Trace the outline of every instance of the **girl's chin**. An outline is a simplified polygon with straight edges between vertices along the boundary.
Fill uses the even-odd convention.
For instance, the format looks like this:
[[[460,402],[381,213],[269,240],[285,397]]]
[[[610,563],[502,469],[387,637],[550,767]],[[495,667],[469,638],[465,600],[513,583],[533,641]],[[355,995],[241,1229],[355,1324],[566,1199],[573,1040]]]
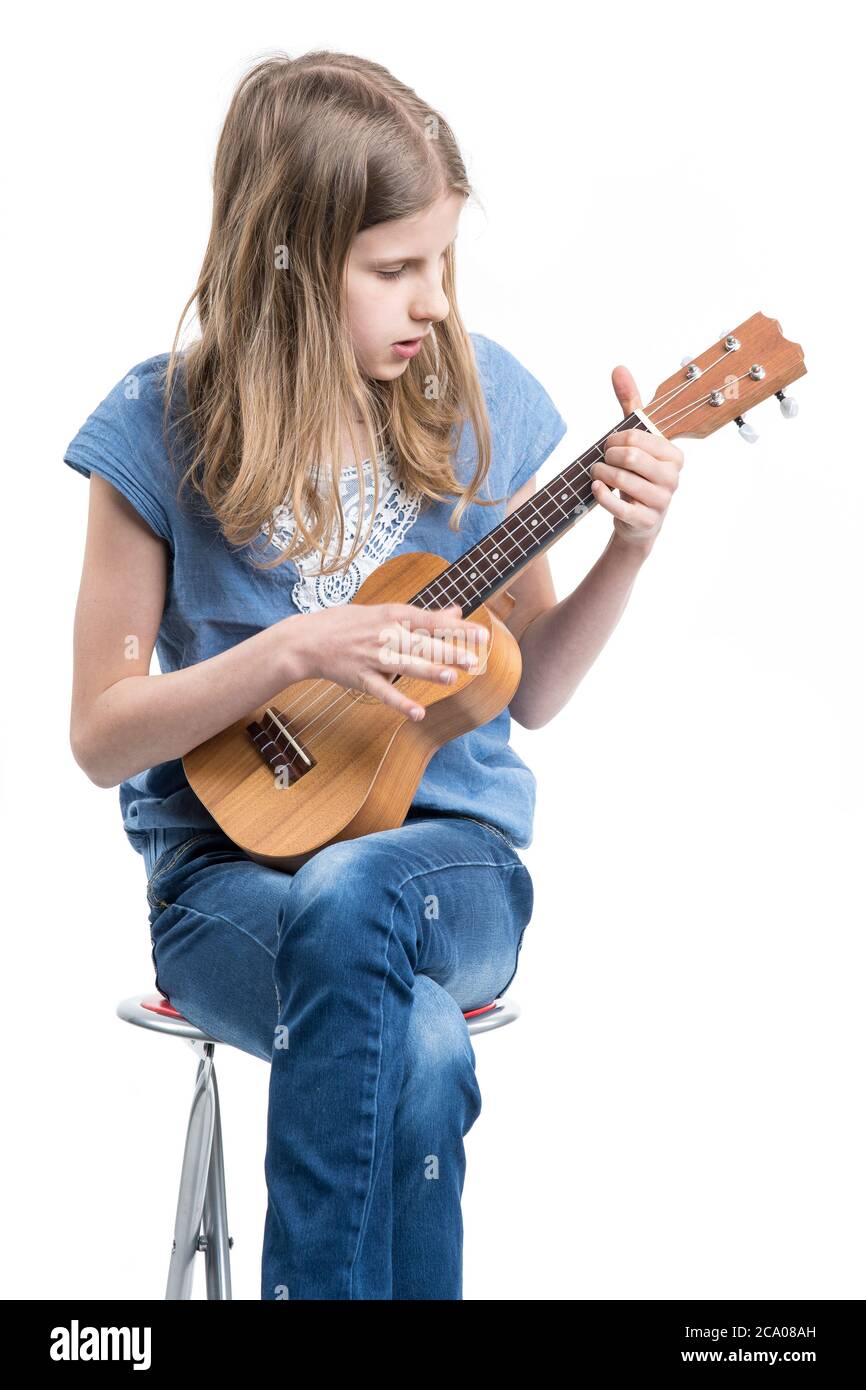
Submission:
[[[365,367],[364,370],[367,376],[377,380],[389,380],[402,373],[412,359],[401,359],[394,355],[392,360],[375,364],[373,368]]]

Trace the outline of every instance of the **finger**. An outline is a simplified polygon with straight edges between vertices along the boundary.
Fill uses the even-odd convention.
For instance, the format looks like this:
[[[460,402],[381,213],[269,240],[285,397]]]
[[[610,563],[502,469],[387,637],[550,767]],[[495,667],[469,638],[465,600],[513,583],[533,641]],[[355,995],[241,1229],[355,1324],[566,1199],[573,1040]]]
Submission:
[[[627,502],[610,490],[602,480],[597,479],[592,482],[592,490],[598,502],[618,518],[641,529],[654,528],[658,525],[660,518],[657,512],[639,502]]]
[[[478,671],[486,654],[488,636],[486,628],[441,623],[433,630],[412,630],[409,622],[390,621],[380,632],[378,646],[374,659],[380,667],[408,674],[418,674],[428,678],[431,664],[452,666],[459,669]]]
[[[487,630],[482,628],[477,632],[467,633],[465,640],[462,628],[444,636],[434,635],[428,632],[412,632],[409,647],[400,649],[429,662],[444,664],[456,664],[469,667],[477,664],[472,658],[485,648],[488,636]]]
[[[639,477],[643,478],[654,484],[672,491],[679,485],[679,471],[674,464],[667,460],[660,460],[630,447],[615,446],[605,452],[604,460],[597,461],[600,469],[612,470],[623,476],[628,475],[622,484],[613,481],[613,486],[629,486],[629,481]],[[608,480],[608,472],[601,472],[600,476]]]
[[[623,365],[618,365],[612,370],[611,379],[618,400],[626,416],[641,406],[640,395],[635,381],[630,371]]]
[[[393,654],[417,656],[420,652],[430,658],[432,644],[436,643],[435,654],[442,661],[461,664],[467,669],[475,669],[473,663],[464,663],[461,658],[467,651],[482,656],[486,650],[488,631],[483,625],[463,620],[455,615],[460,611],[456,605],[440,610],[428,610],[406,605],[391,605],[388,610],[395,615],[379,632],[379,664],[393,665]]]
[[[603,446],[605,451],[610,447],[633,447],[661,460],[668,460],[681,466],[684,457],[681,451],[667,439],[644,430],[633,428],[613,432],[604,439]]]
[[[420,653],[414,640],[412,651],[392,648],[382,652],[381,664],[386,670],[395,671],[402,675],[414,676],[438,682],[444,681],[453,683],[460,671],[476,670],[480,665],[479,657],[472,651],[447,649],[440,643],[426,655]]]
[[[487,631],[482,625],[460,617],[462,610],[460,604],[456,603],[439,608],[423,608],[418,605],[408,604],[398,604],[390,605],[398,622],[408,622],[412,627],[429,629],[443,626],[445,622],[458,629]]]
[[[384,676],[375,671],[368,671],[362,676],[360,688],[362,692],[378,698],[385,704],[415,720],[423,718],[425,713],[424,706],[406,696],[400,691]]]
[[[669,503],[670,493],[667,487],[646,478],[630,470],[599,461],[592,466],[591,474],[605,483],[609,489],[619,489],[625,501],[636,499],[655,510],[664,510]]]

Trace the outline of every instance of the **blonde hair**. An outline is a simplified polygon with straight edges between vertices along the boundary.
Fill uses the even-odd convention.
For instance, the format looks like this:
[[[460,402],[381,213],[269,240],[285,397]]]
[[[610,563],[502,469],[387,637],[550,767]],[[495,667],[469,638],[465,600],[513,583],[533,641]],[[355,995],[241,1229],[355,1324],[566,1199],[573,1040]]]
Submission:
[[[347,320],[343,278],[354,237],[368,227],[414,215],[449,193],[473,193],[453,133],[444,118],[381,65],[354,55],[316,50],[294,59],[282,53],[259,60],[242,78],[232,98],[219,139],[214,168],[213,222],[197,286],[184,307],[165,370],[167,423],[176,379],[182,376],[187,412],[177,424],[187,426],[195,449],[180,483],[200,494],[230,544],[246,545],[263,531],[272,543],[275,510],[290,504],[296,527],[288,547],[259,568],[268,569],[319,549],[324,556],[338,532],[338,557],[320,572],[330,574],[348,564],[368,537],[357,535],[349,556],[340,558],[345,532],[339,490],[341,426],[351,417],[361,418],[374,478],[374,515],[380,494],[379,453],[390,446],[402,481],[432,500],[458,497],[448,524],[454,531],[488,475],[491,459],[490,427],[471,342],[457,309],[453,244],[446,251],[443,290],[451,308],[398,378],[384,382],[367,378],[357,367]],[[475,432],[477,465],[468,486],[460,485],[451,460],[467,421]],[[201,335],[188,349],[178,350],[184,317],[196,303]],[[330,485],[317,482],[323,456],[331,460]]]

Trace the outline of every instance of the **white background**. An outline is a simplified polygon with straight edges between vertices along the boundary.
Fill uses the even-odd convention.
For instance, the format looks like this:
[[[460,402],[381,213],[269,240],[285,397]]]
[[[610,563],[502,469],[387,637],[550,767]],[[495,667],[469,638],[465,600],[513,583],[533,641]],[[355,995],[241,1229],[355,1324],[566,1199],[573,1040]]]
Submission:
[[[546,385],[570,430],[541,475],[545,482],[620,418],[609,371],[624,361],[648,402],[660,380],[758,310],[804,347],[809,374],[792,388],[801,412],[786,422],[772,398],[750,417],[762,438],[747,447],[731,424],[707,441],[686,441],[682,483],[617,629],[564,712],[540,732],[514,727],[513,744],[539,777],[535,841],[525,854],[537,891],[513,992],[523,1011],[516,1025],[474,1040],[485,1108],[467,1139],[465,1298],[476,1299],[860,1298],[864,1297],[862,547],[864,488],[859,412],[863,369],[861,33],[853,6],[751,3],[590,6],[401,5],[149,4],[41,6],[10,36],[3,71],[5,278],[5,736],[3,1293],[8,1297],[163,1297],[183,1139],[197,1061],[188,1045],[125,1026],[113,1013],[120,998],[152,987],[144,868],[123,837],[116,792],[96,789],[72,760],[68,740],[72,622],[85,538],[87,484],[61,461],[67,440],[130,365],[167,348],[205,251],[215,142],[236,81],[265,52],[333,47],[380,60],[448,117],[483,205],[464,214],[459,245],[459,295],[466,325],[506,345]],[[217,1053],[224,1123],[235,1298],[258,1299],[268,1065],[224,1046]],[[576,585],[603,549],[612,520],[600,506],[550,552],[560,598]]]

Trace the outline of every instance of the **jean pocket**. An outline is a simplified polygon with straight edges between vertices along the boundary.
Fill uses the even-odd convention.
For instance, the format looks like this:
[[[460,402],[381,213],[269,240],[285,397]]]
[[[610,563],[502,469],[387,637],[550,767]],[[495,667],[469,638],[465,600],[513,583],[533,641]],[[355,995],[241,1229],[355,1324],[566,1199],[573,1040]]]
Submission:
[[[173,868],[192,845],[211,836],[213,832],[207,831],[194,834],[181,842],[166,849],[154,863],[146,885],[147,900],[152,910],[151,918],[168,905],[159,895],[159,885],[166,874]]]

